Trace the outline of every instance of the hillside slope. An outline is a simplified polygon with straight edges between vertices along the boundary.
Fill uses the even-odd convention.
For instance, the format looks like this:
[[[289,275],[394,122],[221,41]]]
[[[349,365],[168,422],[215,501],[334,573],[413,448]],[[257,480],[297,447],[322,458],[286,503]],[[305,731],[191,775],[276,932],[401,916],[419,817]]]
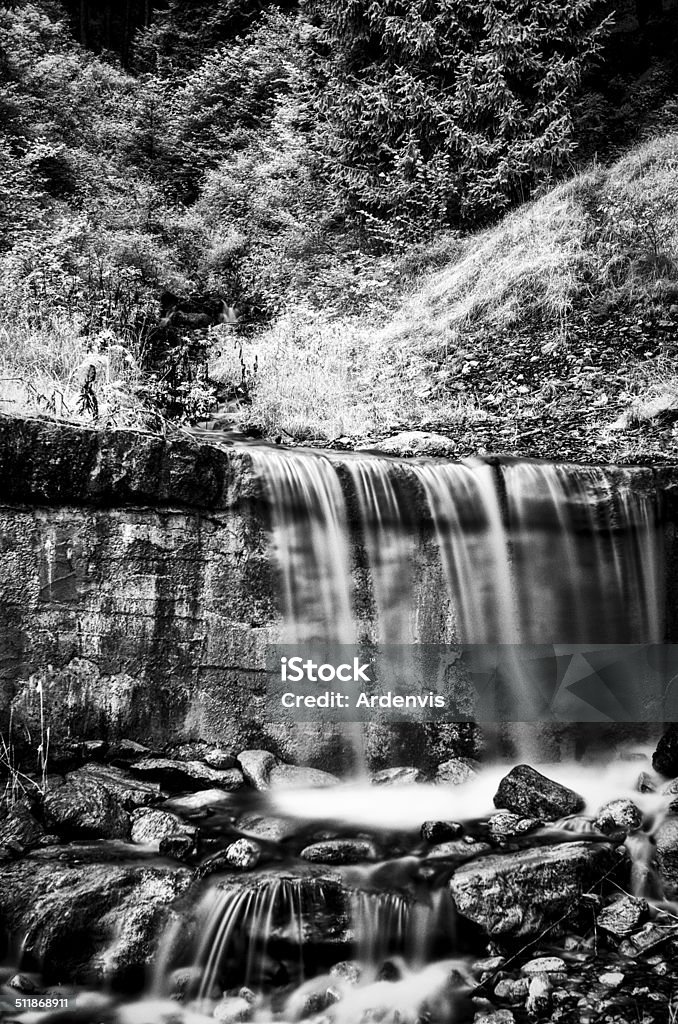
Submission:
[[[373,297],[369,314],[337,320],[299,307],[289,310],[272,328],[244,347],[242,358],[251,381],[252,403],[234,411],[238,421],[258,425],[267,435],[352,446],[407,428],[437,430],[453,438],[460,456],[482,451],[564,458],[629,461],[674,458],[678,401],[678,134],[667,134],[643,144],[606,169],[594,167],[513,212],[493,228],[460,241],[452,234],[398,262],[381,259],[364,285]],[[226,344],[212,372],[226,379],[236,372],[236,348]],[[416,273],[418,265],[440,267]]]

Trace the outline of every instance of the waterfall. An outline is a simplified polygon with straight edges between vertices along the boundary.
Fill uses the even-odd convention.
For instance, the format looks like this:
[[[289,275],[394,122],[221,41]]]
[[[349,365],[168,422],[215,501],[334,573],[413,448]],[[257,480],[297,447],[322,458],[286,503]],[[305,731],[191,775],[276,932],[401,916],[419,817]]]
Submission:
[[[374,641],[403,644],[454,640],[467,643],[648,643],[662,640],[661,539],[655,495],[640,471],[532,463],[511,463],[495,466],[476,460],[458,464],[421,460],[394,460],[375,456],[252,449],[253,466],[269,501],[274,542],[280,571],[285,640],[353,643],[365,633],[365,590],[371,590]],[[426,634],[422,606],[426,589],[414,579],[426,543],[433,543],[444,587],[430,586],[444,622],[436,634]],[[364,552],[367,576],[360,578],[351,552],[358,545]]]

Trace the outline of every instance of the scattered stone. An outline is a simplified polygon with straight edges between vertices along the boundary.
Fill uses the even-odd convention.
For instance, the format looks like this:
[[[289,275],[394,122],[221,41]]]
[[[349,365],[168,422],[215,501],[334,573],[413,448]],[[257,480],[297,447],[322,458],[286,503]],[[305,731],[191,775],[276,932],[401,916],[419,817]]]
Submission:
[[[608,933],[621,937],[628,935],[638,927],[648,912],[648,906],[647,901],[624,895],[617,899],[602,910],[597,919],[598,926]]]
[[[241,997],[224,996],[216,1005],[212,1015],[214,1019],[224,1024],[239,1024],[250,1020],[253,1012],[252,1007],[248,1001]]]
[[[518,814],[508,811],[501,811],[489,818],[488,824],[489,832],[494,838],[501,840],[530,832],[542,826],[543,822],[533,818],[523,818]]]
[[[642,826],[643,817],[639,808],[630,799],[619,799],[608,802],[599,809],[595,824],[600,831],[607,833],[622,829],[629,833],[637,830]]]
[[[598,981],[606,987],[614,989],[619,987],[624,982],[624,974],[620,972],[608,972],[599,976]]]
[[[408,766],[394,767],[384,769],[373,774],[371,780],[374,785],[401,785],[418,783],[426,781],[426,775],[416,767]]]
[[[474,1024],[503,1024],[515,1024],[515,1018],[512,1012],[507,1009],[501,1009],[488,1013],[482,1011],[474,1016]]]
[[[655,836],[656,849],[655,856],[657,870],[663,885],[665,894],[668,899],[674,899],[678,894],[678,816],[671,815],[665,818],[656,831]]]
[[[126,763],[138,760],[150,754],[149,748],[130,739],[124,738],[109,747],[105,758],[111,763],[120,762]]]
[[[436,844],[455,839],[462,835],[463,831],[463,826],[459,823],[451,821],[427,821],[422,824],[420,832],[422,839],[429,843]]]
[[[132,824],[131,833],[131,838],[133,842],[141,844],[151,844],[158,843],[163,839],[178,833],[190,836],[194,842],[197,835],[197,829],[193,826],[187,824],[179,817],[173,813],[155,808],[139,808],[132,812],[131,817]]]
[[[495,986],[494,993],[497,998],[510,1003],[520,1003],[524,1001],[528,993],[530,982],[528,978],[519,978],[517,979],[503,979]]]
[[[365,446],[356,446],[356,450],[371,450],[403,457],[418,455],[446,458],[455,457],[458,451],[456,442],[443,435],[431,432],[419,430],[410,430],[401,432],[393,436],[377,442],[372,442]]]
[[[528,765],[519,765],[501,780],[494,802],[496,807],[512,811],[525,817],[540,818],[544,820],[554,820],[564,816],[578,813],[584,806],[583,798],[568,788],[546,777]]]
[[[424,859],[429,860],[438,860],[442,859],[456,861],[461,864],[479,857],[490,852],[492,848],[490,844],[468,837],[463,837],[457,840],[453,840],[431,847]]]
[[[129,816],[108,789],[94,779],[77,778],[70,777],[65,785],[46,795],[43,806],[44,821],[47,827],[68,838],[127,838],[130,833],[130,820]]]
[[[351,864],[376,860],[378,856],[375,846],[371,841],[358,839],[335,839],[312,844],[303,849],[300,855],[303,859],[316,863],[343,864]]]
[[[194,836],[186,833],[177,833],[164,837],[159,841],[158,850],[161,855],[182,862],[191,861],[196,853],[196,840]]]
[[[648,922],[642,929],[623,941],[619,948],[620,953],[624,956],[633,957],[644,954],[654,949],[671,937],[675,936],[675,931],[672,927],[667,928]]]
[[[528,994],[525,1005],[527,1013],[532,1016],[543,1016],[547,1014],[551,1004],[552,986],[548,975],[544,974],[540,974],[531,978],[529,985]]]
[[[341,961],[331,967],[329,973],[331,977],[339,978],[343,982],[353,986],[357,985],[360,981],[362,976],[362,967],[355,961]]]
[[[340,780],[335,776],[318,769],[289,765],[278,761],[273,754],[264,750],[247,750],[240,753],[237,758],[245,778],[257,791],[264,791],[273,788],[316,788],[339,784]]]
[[[29,995],[34,994],[40,991],[39,987],[35,980],[28,975],[19,973],[14,975],[7,983],[9,987],[23,994]]]
[[[669,726],[660,739],[652,758],[652,765],[655,771],[668,778],[675,778],[678,774],[678,724],[674,723]]]
[[[215,747],[208,750],[205,754],[203,759],[208,766],[218,770],[233,768],[237,766],[237,760],[233,753],[221,747]]]
[[[237,818],[236,825],[238,830],[259,839],[271,842],[280,842],[293,835],[298,829],[298,825],[288,819],[259,815],[255,813],[247,813]]]
[[[227,791],[216,789],[207,789],[195,793],[174,797],[167,800],[162,804],[162,808],[187,818],[196,817],[203,817],[211,811],[231,805],[232,799]]]
[[[229,846],[226,851],[225,858],[228,864],[240,870],[245,871],[252,870],[258,863],[261,857],[262,851],[260,846],[251,839],[241,838]]]
[[[443,784],[459,785],[472,779],[478,772],[478,763],[469,758],[461,757],[452,757],[438,766],[435,782]]]
[[[529,977],[546,974],[549,975],[558,975],[566,972],[566,962],[557,956],[545,956],[536,958],[523,965],[521,972],[525,975]]]
[[[561,918],[578,903],[581,892],[591,888],[620,861],[613,847],[605,843],[571,842],[503,854],[496,853],[476,859],[457,868],[448,885],[459,915],[478,925],[488,936],[525,937],[538,934]]]
[[[170,789],[195,791],[218,787],[227,791],[235,791],[241,788],[244,783],[242,772],[236,768],[221,770],[214,769],[200,761],[182,761],[163,758],[148,758],[131,764],[130,771],[143,779],[157,782]]]
[[[476,961],[472,964],[471,969],[473,973],[479,976],[483,979],[497,972],[506,962],[505,957],[498,955],[483,958]]]
[[[638,792],[643,793],[651,793],[656,792],[657,787],[656,782],[648,772],[641,772],[638,778],[636,785]]]
[[[6,818],[0,822],[0,846],[16,847],[20,851],[27,851],[41,845],[45,838],[45,831],[32,815],[28,807],[22,803],[17,803],[10,811]]]
[[[111,794],[126,810],[130,811],[136,808],[148,806],[158,802],[163,796],[160,786],[156,783],[147,781],[141,781],[131,778],[127,772],[120,768],[109,764],[105,765],[96,763],[85,765],[66,776],[70,780],[94,780],[106,788]]]

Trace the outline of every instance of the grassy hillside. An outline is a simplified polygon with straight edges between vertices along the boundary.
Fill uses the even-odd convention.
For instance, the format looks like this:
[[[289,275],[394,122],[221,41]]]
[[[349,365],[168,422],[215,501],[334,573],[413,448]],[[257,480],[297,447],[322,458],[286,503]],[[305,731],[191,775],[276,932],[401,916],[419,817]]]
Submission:
[[[512,213],[493,228],[463,240],[451,234],[402,258],[378,260],[361,283],[372,299],[368,311],[359,316],[327,317],[309,308],[292,307],[261,336],[245,345],[243,360],[252,379],[251,404],[230,411],[241,424],[255,424],[270,435],[343,444],[364,443],[406,427],[440,431],[457,440],[460,455],[485,450],[519,454],[634,461],[649,458],[674,458],[674,423],[678,415],[678,135],[670,133],[638,146],[608,169],[594,167]],[[227,339],[211,372],[231,380],[240,367],[238,348]]]

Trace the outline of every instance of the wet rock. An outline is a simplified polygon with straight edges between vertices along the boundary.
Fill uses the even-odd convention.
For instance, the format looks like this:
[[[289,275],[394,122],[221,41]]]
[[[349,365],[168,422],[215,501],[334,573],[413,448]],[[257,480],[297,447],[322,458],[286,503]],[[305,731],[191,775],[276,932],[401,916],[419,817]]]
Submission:
[[[225,859],[228,864],[233,867],[243,871],[252,870],[258,863],[261,858],[262,851],[260,846],[255,842],[249,839],[242,838],[231,844],[227,849],[225,853]]]
[[[77,778],[70,777],[64,785],[45,797],[43,808],[44,821],[47,827],[68,838],[127,838],[130,833],[130,819],[128,814],[107,788],[94,779]]]
[[[512,811],[522,816],[552,820],[581,811],[584,806],[583,798],[568,788],[546,777],[528,765],[519,765],[501,780],[494,802],[496,807]]]
[[[339,864],[351,864],[376,860],[378,856],[375,846],[371,841],[358,839],[335,839],[311,844],[302,850],[300,855],[303,859],[316,863]]]
[[[218,770],[222,770],[237,767],[236,757],[232,752],[220,747],[215,747],[208,750],[204,755],[203,759],[208,766]]]
[[[551,1004],[552,986],[550,981],[548,975],[541,974],[531,978],[529,985],[528,994],[525,1005],[527,1013],[532,1016],[543,1016],[547,1014]]]
[[[424,782],[426,778],[425,774],[415,767],[409,766],[403,766],[401,767],[393,767],[384,769],[373,774],[371,780],[374,785],[398,785],[419,783]]]
[[[624,974],[620,972],[608,972],[599,976],[598,981],[607,988],[616,989],[624,982]]]
[[[657,869],[667,898],[674,899],[678,894],[678,816],[672,815],[665,818],[656,831],[655,836],[656,849],[655,856]]]
[[[28,975],[24,974],[14,974],[7,983],[9,987],[23,994],[30,995],[39,992],[40,988],[36,981]]]
[[[245,750],[238,755],[238,761],[246,780],[257,790],[264,791],[270,788],[316,788],[339,784],[340,780],[335,776],[318,769],[290,765],[279,761],[270,752],[263,750]]]
[[[88,764],[67,775],[67,779],[77,781],[81,779],[88,780],[94,780],[106,788],[111,794],[126,810],[130,811],[136,808],[148,806],[158,802],[163,796],[160,786],[156,783],[136,780],[120,768],[112,765]]]
[[[449,860],[461,863],[477,858],[491,851],[492,847],[487,843],[467,837],[456,840],[452,840],[432,847],[426,855],[425,860]]]
[[[523,818],[518,814],[508,811],[501,811],[489,818],[488,825],[490,835],[499,840],[528,833],[542,826],[543,822],[537,819],[529,818]]]
[[[619,952],[624,956],[634,957],[645,954],[659,947],[669,939],[675,937],[675,929],[671,927],[663,927],[652,922],[648,922],[645,926],[623,941],[619,948]]]
[[[443,435],[426,431],[415,430],[401,432],[393,436],[383,440],[371,443],[366,446],[357,446],[356,450],[371,450],[405,457],[417,455],[423,455],[432,457],[453,458],[457,455],[458,450],[456,442]]]
[[[197,836],[197,829],[193,826],[187,824],[178,816],[170,812],[154,808],[139,808],[131,813],[131,838],[133,842],[141,844],[149,844],[158,843],[163,839],[178,833],[190,836],[194,842]]]
[[[344,983],[354,986],[360,982],[362,976],[363,970],[360,964],[355,961],[341,961],[331,967],[329,973],[331,977],[339,979]]]
[[[652,765],[655,771],[668,778],[675,778],[678,774],[678,723],[670,724],[660,739],[652,758]]]
[[[647,915],[648,911],[647,901],[629,896],[621,896],[602,910],[598,916],[597,923],[600,928],[613,935],[623,937],[633,932]]]
[[[473,962],[471,969],[474,974],[478,976],[483,980],[490,976],[495,974],[506,962],[506,958],[500,955],[496,955],[483,958]]]
[[[512,1012],[507,1009],[500,1009],[489,1013],[481,1011],[474,1016],[474,1024],[515,1024],[515,1018]]]
[[[228,792],[218,789],[207,789],[195,793],[174,797],[163,802],[161,808],[188,818],[194,817],[199,818],[205,817],[210,811],[219,809],[223,810],[231,805],[232,799]]]
[[[0,911],[5,925],[12,933],[24,935],[24,955],[31,960],[42,964],[44,983],[51,984],[66,976],[86,984],[102,982],[105,974],[107,981],[140,984],[150,965],[171,904],[187,889],[192,873],[184,867],[152,864],[146,860],[121,862],[118,848],[115,860],[105,858],[105,843],[87,847],[52,848],[35,852],[0,871]]]
[[[0,846],[14,846],[20,851],[27,851],[41,845],[45,838],[45,831],[33,816],[27,806],[22,803],[18,803],[12,808],[7,816],[0,823]]]
[[[149,748],[130,739],[124,738],[119,741],[109,746],[106,755],[106,760],[113,763],[117,762],[130,763],[151,754]]]
[[[276,756],[265,750],[245,750],[238,755],[237,759],[246,781],[258,791],[263,791],[269,788],[270,783],[269,779],[271,770],[277,762]]]
[[[599,809],[595,824],[600,831],[608,833],[621,829],[627,832],[633,832],[641,827],[643,819],[642,813],[636,805],[629,799],[617,799],[607,803]]]
[[[239,1022],[245,1022],[250,1020],[253,1012],[253,1008],[248,1001],[241,997],[224,996],[216,1005],[213,1011],[213,1018],[223,1024],[239,1024]]]
[[[200,761],[181,761],[164,758],[148,758],[134,763],[130,767],[130,771],[142,779],[156,782],[170,789],[195,791],[218,787],[227,791],[235,791],[241,788],[244,782],[242,771],[236,768],[221,770],[212,768]]]
[[[492,854],[459,866],[450,880],[449,888],[459,915],[477,924],[490,937],[524,937],[536,935],[577,906],[581,893],[594,885],[619,862],[619,856],[610,845],[601,843],[574,842],[503,854]]]
[[[558,975],[566,973],[566,964],[564,960],[556,956],[546,956],[535,958],[524,964],[521,970],[523,974],[529,977],[546,974],[547,975]]]
[[[420,832],[422,840],[432,844],[442,843],[449,840],[454,840],[463,834],[463,826],[459,823],[451,821],[427,821],[422,824]]]
[[[479,767],[478,763],[469,758],[459,757],[453,757],[438,765],[435,782],[445,784],[458,785],[468,781],[476,775]]]
[[[256,838],[272,842],[280,842],[293,835],[298,829],[298,825],[288,819],[259,815],[255,813],[247,813],[237,818],[236,825],[238,830]]]
[[[656,792],[657,787],[656,782],[648,772],[641,772],[636,783],[636,789],[641,793],[649,793]]]
[[[158,848],[159,854],[181,862],[191,862],[196,854],[196,841],[197,837],[183,832],[179,832],[168,836],[164,837],[159,840]]]

